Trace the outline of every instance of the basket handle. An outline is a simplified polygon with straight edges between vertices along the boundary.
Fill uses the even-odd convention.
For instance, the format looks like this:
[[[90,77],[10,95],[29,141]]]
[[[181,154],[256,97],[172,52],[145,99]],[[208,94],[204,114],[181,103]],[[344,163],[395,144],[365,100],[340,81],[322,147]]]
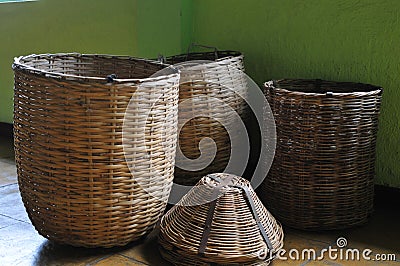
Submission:
[[[218,58],[218,51],[217,47],[209,46],[200,44],[192,43],[191,43],[188,48],[187,51],[186,57],[186,61],[188,60],[190,52],[193,51],[194,46],[195,47],[199,47],[208,49],[212,49],[214,52],[215,60],[219,59]]]
[[[166,60],[166,57],[164,55],[160,54],[158,54],[157,61],[158,61],[162,64],[165,64]]]

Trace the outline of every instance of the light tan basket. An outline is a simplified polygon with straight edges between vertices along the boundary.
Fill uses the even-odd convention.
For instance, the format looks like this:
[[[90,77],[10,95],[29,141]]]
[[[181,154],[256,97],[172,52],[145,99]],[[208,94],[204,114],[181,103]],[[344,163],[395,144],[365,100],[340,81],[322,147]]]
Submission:
[[[186,164],[184,159],[177,155],[175,171],[175,182],[184,185],[194,185],[206,174],[217,172],[223,172],[229,161],[231,149],[231,138],[235,138],[238,133],[233,130],[240,122],[232,115],[232,110],[244,120],[246,115],[247,82],[244,72],[243,56],[240,52],[232,51],[220,51],[216,50],[212,52],[194,52],[165,58],[168,64],[177,64],[181,72],[181,78],[179,96],[179,123],[184,125],[180,132],[178,144],[184,156],[192,160],[188,166],[192,169],[201,169],[199,170],[189,170],[179,167]],[[200,141],[206,137],[213,139],[217,150],[214,160],[207,166],[202,168],[203,160],[195,161],[201,155],[199,147]],[[210,142],[202,147],[202,154],[213,154],[214,144]],[[189,63],[194,60],[205,63],[195,66]],[[226,129],[230,129],[229,135]]]
[[[159,63],[136,58],[102,55],[73,54],[32,55],[16,58],[13,65],[15,74],[14,119],[15,147],[19,186],[23,201],[32,223],[42,236],[60,243],[88,247],[108,247],[124,245],[149,233],[164,211],[173,181],[174,160],[177,138],[178,89],[179,72],[175,69],[162,70],[166,75],[149,77],[166,66]]]
[[[163,257],[176,265],[268,265],[275,256],[277,251],[283,247],[283,234],[282,227],[266,209],[253,190],[249,182],[243,178],[227,174],[210,174],[201,179],[182,199],[178,204],[168,211],[161,221],[161,228],[159,236],[160,250]]]

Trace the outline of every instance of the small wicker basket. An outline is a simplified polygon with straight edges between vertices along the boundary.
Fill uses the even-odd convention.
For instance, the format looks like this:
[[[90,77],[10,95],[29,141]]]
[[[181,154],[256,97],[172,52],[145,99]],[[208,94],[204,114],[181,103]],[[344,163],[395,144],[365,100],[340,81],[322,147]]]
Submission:
[[[281,226],[265,208],[253,190],[249,182],[243,178],[227,174],[211,174],[202,178],[182,199],[178,204],[168,211],[161,221],[161,228],[159,236],[160,250],[163,257],[176,265],[268,265],[274,258],[277,251],[283,247],[283,231]]]
[[[124,245],[149,233],[164,212],[166,204],[173,181],[174,159],[176,151],[179,73],[177,69],[162,70],[166,75],[149,77],[166,66],[157,62],[122,56],[70,54],[33,55],[16,58],[13,65],[15,74],[14,123],[16,162],[21,196],[32,223],[41,235],[51,240],[64,244],[89,247],[108,247]]]
[[[180,65],[181,77],[179,95],[179,124],[183,126],[180,132],[178,145],[183,155],[191,160],[189,170],[179,166],[186,164],[184,159],[177,154],[175,172],[175,182],[184,185],[194,185],[206,174],[217,172],[223,172],[229,161],[231,149],[231,138],[235,138],[238,124],[237,117],[233,116],[232,109],[243,121],[246,111],[247,83],[244,73],[243,55],[239,52],[233,51],[220,51],[216,50],[212,52],[194,52],[166,58],[166,63]],[[202,154],[214,154],[215,145],[217,151],[214,159],[208,158],[211,163],[205,167],[202,160],[195,161]],[[200,141],[205,138],[211,138],[215,143],[204,144],[200,153]],[[194,60],[204,63],[197,66],[181,64]],[[226,129],[230,129],[229,134]]]
[[[278,80],[265,83],[265,93],[276,120],[277,136],[277,145],[274,161],[268,175],[260,189],[260,197],[275,216],[284,224],[295,228],[311,230],[339,229],[365,223],[372,211],[373,203],[375,155],[376,139],[382,92],[382,88],[366,84],[317,80]]]

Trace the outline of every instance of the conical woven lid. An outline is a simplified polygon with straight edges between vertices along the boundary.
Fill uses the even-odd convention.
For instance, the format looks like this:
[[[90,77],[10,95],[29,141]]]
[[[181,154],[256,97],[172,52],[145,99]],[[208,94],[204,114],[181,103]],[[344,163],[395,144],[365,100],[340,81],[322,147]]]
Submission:
[[[268,264],[275,254],[283,245],[283,234],[282,227],[266,209],[259,199],[248,181],[240,177],[227,174],[213,174],[203,177],[182,199],[179,204],[170,209],[162,219],[159,240],[163,257],[177,265],[208,265],[209,263],[224,264],[257,265]]]

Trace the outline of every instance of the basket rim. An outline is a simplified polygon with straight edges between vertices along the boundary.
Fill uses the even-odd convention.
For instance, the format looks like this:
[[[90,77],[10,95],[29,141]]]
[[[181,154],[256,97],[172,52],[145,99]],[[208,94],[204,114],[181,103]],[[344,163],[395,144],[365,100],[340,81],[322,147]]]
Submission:
[[[177,63],[192,61],[199,60],[197,59],[190,59],[190,56],[193,55],[199,56],[204,55],[213,55],[216,53],[223,55],[214,60],[209,60],[212,62],[203,63],[206,64],[213,64],[222,62],[236,57],[240,57],[243,58],[244,56],[242,52],[233,50],[216,50],[218,51],[196,52],[184,53],[165,57],[166,62],[179,58],[185,57],[189,57],[184,60]],[[167,63],[172,66],[175,64],[171,64]]]
[[[218,69],[222,66],[227,66],[229,70],[232,66],[231,63],[237,60],[243,61],[244,56],[241,52],[237,51],[229,50],[218,50],[217,52],[223,56],[216,59],[207,59],[207,54],[212,56],[216,53],[214,51],[210,52],[193,52],[170,56],[165,58],[163,62],[167,64],[180,70],[183,75],[190,73],[190,71],[201,73],[213,73],[217,69]],[[190,65],[190,62],[197,62],[193,65]],[[193,58],[197,56],[200,58]],[[192,58],[189,56],[193,56]]]
[[[85,54],[74,52],[70,52],[66,53],[54,53],[32,54],[23,56],[15,57],[12,66],[13,71],[18,70],[27,71],[36,74],[45,76],[50,78],[63,79],[68,79],[85,81],[89,81],[102,82],[107,81],[107,77],[85,76],[81,76],[56,72],[52,72],[35,68],[22,61],[24,60],[36,58],[46,58],[46,59],[59,57],[64,56],[87,57],[114,58],[129,60],[142,61],[148,63],[163,66],[165,67],[159,70],[164,70],[169,69],[172,73],[155,77],[139,78],[127,79],[117,78],[113,79],[113,83],[133,83],[137,84],[152,81],[156,81],[160,80],[167,79],[180,75],[180,70],[168,64],[163,63],[159,61],[125,55],[94,54]]]
[[[380,95],[383,91],[382,87],[366,83],[355,82],[343,81],[334,81],[318,79],[278,79],[276,80],[271,80],[264,82],[264,88],[267,89],[279,91],[289,94],[307,96],[355,96]],[[362,87],[357,90],[341,91],[335,91],[334,87],[330,90],[325,89],[317,92],[313,91],[299,90],[295,88],[283,88],[279,86],[279,82],[306,82],[310,83],[310,82],[326,84],[330,83],[335,85],[338,87],[345,85],[352,86],[353,88],[358,85],[358,86]]]

